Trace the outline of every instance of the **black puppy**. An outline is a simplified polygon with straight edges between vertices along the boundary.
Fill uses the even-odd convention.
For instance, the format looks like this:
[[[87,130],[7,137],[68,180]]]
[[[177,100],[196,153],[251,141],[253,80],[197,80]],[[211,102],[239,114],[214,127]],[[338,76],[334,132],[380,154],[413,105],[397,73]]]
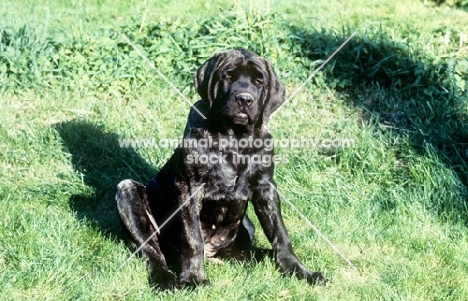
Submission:
[[[166,258],[178,253],[181,266],[179,285],[208,284],[204,271],[204,256],[209,258],[218,255],[231,255],[237,257],[249,249],[254,233],[253,226],[246,214],[247,203],[251,201],[265,234],[272,245],[278,266],[283,273],[292,274],[313,284],[327,281],[321,273],[308,271],[293,253],[291,242],[281,216],[279,199],[274,180],[274,153],[271,143],[272,137],[267,128],[268,118],[285,100],[285,91],[268,61],[246,50],[234,50],[217,54],[202,65],[195,75],[195,86],[202,99],[195,104],[197,110],[191,109],[184,134],[184,139],[173,155],[151,182],[147,186],[131,180],[125,180],[118,184],[116,198],[120,216],[133,237],[140,246],[148,261],[151,284],[162,287],[171,287],[177,285],[176,278],[168,269]],[[157,230],[157,235],[145,242]],[[178,212],[172,218],[168,219],[174,212]],[[208,118],[203,118],[199,112]]]

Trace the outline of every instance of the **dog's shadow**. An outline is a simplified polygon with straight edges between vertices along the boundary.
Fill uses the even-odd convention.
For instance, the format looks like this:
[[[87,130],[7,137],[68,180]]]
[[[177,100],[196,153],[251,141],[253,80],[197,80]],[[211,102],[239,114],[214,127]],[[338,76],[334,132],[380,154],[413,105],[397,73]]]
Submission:
[[[83,183],[90,188],[88,192],[70,197],[70,208],[79,220],[85,220],[98,229],[105,235],[114,235],[123,239],[128,239],[117,210],[115,199],[116,186],[122,179],[131,178],[146,183],[157,171],[153,168],[132,149],[120,147],[117,134],[107,131],[103,126],[93,124],[83,121],[69,121],[56,124],[55,127],[63,141],[64,151],[70,154],[74,170],[81,174]]]

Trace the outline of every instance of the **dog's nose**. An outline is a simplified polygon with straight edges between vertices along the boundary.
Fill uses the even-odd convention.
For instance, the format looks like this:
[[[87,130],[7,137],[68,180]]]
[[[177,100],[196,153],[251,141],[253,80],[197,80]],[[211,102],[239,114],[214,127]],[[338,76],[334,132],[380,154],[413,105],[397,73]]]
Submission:
[[[244,106],[250,107],[252,105],[253,101],[254,100],[252,95],[249,93],[240,93],[235,96],[235,100],[239,105]]]

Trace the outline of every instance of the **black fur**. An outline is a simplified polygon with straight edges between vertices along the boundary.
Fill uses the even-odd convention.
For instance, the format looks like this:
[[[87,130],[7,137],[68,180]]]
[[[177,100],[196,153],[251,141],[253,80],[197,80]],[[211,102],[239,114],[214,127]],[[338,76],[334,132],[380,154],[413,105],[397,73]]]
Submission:
[[[204,258],[222,254],[238,257],[248,251],[254,235],[254,228],[246,214],[248,200],[252,202],[257,216],[268,239],[272,244],[277,263],[281,271],[305,279],[311,284],[327,281],[320,272],[311,272],[304,267],[293,252],[291,242],[281,216],[279,197],[275,189],[276,185],[273,179],[274,163],[268,164],[261,159],[274,157],[274,149],[249,145],[243,147],[236,143],[220,145],[221,141],[247,141],[272,139],[266,125],[271,113],[278,109],[285,100],[285,91],[268,61],[246,50],[234,50],[217,54],[202,65],[195,75],[195,86],[202,99],[194,105],[208,118],[204,119],[192,108],[189,114],[184,136],[185,142],[175,150],[174,154],[155,177],[146,186],[131,180],[125,180],[118,184],[116,198],[121,218],[135,240],[141,246],[177,208],[189,200],[171,220],[141,249],[148,260],[150,278],[153,285],[163,287],[172,287],[178,285],[195,285],[208,283],[204,270]],[[180,256],[180,271],[179,280],[169,271],[166,259],[175,253]],[[204,140],[211,141],[211,145],[193,144]],[[211,158],[217,162],[208,162],[200,158]],[[201,187],[200,191],[190,199],[191,195]]]

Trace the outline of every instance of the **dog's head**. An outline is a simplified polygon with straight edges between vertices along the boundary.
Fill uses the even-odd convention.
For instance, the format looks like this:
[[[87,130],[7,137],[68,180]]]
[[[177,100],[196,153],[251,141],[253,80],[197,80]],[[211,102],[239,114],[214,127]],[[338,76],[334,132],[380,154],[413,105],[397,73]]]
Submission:
[[[248,126],[260,126],[267,123],[270,116],[285,100],[285,90],[268,61],[254,53],[244,50],[233,50],[219,53],[204,63],[198,70],[195,76],[195,86],[202,99],[210,109],[210,118],[222,122],[225,127]]]

